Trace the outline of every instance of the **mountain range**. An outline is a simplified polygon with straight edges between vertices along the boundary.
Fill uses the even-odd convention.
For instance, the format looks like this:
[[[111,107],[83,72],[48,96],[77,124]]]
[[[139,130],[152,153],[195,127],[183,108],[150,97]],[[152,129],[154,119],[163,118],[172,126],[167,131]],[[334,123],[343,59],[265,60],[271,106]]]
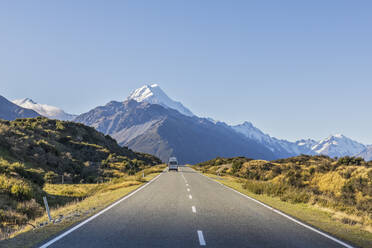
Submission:
[[[360,154],[360,156],[365,157],[363,152],[367,151],[368,147],[341,134],[332,135],[319,141],[310,139],[304,140],[299,140],[295,142],[291,142],[286,140],[281,140],[263,133],[262,131],[255,127],[250,122],[246,122],[240,125],[232,126],[234,130],[263,144],[276,154],[278,156],[284,158],[284,157],[295,156],[300,154],[315,155],[326,155],[332,157],[354,156]]]
[[[173,100],[156,84],[150,84],[134,90],[124,101],[112,101],[103,106],[99,106],[87,112],[77,116],[71,115],[56,107],[36,103],[29,98],[12,101],[23,108],[31,109],[43,116],[50,118],[64,120],[71,120],[91,126],[103,133],[111,136],[117,140],[120,145],[125,146],[137,151],[153,154],[165,161],[171,156],[177,156],[182,163],[194,163],[220,156],[222,157],[243,156],[259,159],[267,159],[284,158],[302,154],[315,155],[320,154],[332,157],[353,156],[360,156],[368,160],[372,160],[372,146],[367,146],[340,134],[332,135],[320,141],[309,139],[304,139],[293,142],[276,138],[266,134],[249,122],[231,126],[225,123],[208,118],[199,117],[181,103]]]

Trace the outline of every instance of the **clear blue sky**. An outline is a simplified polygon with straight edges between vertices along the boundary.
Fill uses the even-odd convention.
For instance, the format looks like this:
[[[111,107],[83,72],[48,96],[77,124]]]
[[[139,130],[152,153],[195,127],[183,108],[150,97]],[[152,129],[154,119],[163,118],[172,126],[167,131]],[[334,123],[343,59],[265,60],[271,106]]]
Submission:
[[[38,102],[58,106],[72,113],[81,113],[112,100],[124,100],[130,92],[146,83],[158,83],[169,96],[180,101],[198,115],[207,116],[233,124],[250,121],[270,135],[291,140],[308,137],[318,139],[338,132],[365,143],[372,145],[372,1],[247,1],[190,1],[149,1],[19,1],[0,1],[0,94],[10,99],[29,97]]]

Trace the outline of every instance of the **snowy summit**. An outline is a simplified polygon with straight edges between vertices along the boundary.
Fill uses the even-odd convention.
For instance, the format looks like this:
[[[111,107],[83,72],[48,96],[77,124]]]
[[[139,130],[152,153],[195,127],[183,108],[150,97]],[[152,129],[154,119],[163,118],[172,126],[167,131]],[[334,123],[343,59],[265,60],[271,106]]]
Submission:
[[[27,109],[31,109],[43,116],[47,117],[51,119],[68,120],[72,120],[77,116],[75,115],[69,114],[65,112],[61,109],[56,107],[44,104],[40,104],[35,102],[31,99],[30,98],[27,98],[23,99],[13,100],[12,102],[17,105]]]
[[[151,104],[157,104],[167,108],[174,109],[187,116],[194,116],[194,114],[188,109],[182,105],[182,103],[175,101],[168,97],[160,87],[156,84],[151,84],[153,85],[146,85],[133,91],[127,99],[128,100],[134,100],[138,102],[147,102]]]

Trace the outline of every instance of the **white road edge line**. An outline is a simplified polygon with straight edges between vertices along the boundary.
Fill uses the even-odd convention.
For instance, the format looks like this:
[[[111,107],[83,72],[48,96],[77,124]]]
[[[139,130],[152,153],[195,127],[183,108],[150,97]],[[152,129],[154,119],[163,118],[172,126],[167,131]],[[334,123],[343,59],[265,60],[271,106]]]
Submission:
[[[196,209],[195,206],[192,206],[192,212],[195,213],[196,213]]]
[[[192,199],[192,195],[190,193],[189,198],[190,199]]]
[[[45,248],[56,242],[77,229],[91,221],[100,215],[104,213],[120,203],[134,195],[136,193],[143,189],[149,185],[162,175],[165,170],[164,171],[154,178],[147,183],[142,186],[131,193],[125,196],[121,199],[117,201],[101,211],[82,222],[75,226],[58,236],[49,241],[43,245],[42,245],[38,248]]]
[[[349,248],[355,248],[355,247],[344,242],[328,234],[321,231],[302,222],[298,220],[297,220],[290,216],[276,209],[269,206],[264,203],[246,195],[236,190],[225,185],[206,176],[199,172],[197,172],[201,175],[216,183],[220,184],[220,185],[241,195],[244,197],[249,199],[259,204],[288,219],[302,226],[319,234],[343,246]]]
[[[200,230],[197,231],[197,232],[199,240],[200,246],[206,246],[206,244],[203,234],[204,233]]]

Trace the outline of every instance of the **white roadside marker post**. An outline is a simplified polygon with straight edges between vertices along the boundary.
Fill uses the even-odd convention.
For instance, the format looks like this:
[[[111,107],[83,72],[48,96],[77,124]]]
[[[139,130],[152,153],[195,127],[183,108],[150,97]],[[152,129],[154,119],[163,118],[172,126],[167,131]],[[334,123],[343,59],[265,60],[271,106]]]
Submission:
[[[46,196],[44,196],[43,199],[44,203],[48,216],[50,223],[52,221],[51,214],[50,216],[50,211],[47,200]]]

